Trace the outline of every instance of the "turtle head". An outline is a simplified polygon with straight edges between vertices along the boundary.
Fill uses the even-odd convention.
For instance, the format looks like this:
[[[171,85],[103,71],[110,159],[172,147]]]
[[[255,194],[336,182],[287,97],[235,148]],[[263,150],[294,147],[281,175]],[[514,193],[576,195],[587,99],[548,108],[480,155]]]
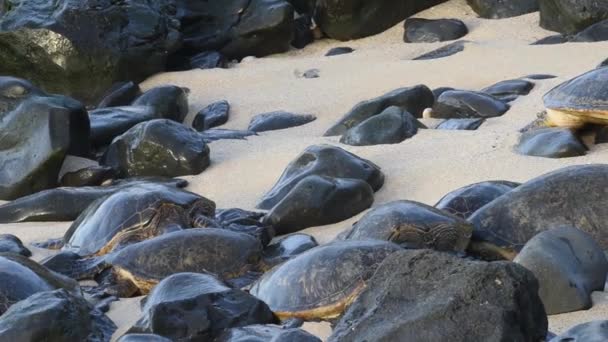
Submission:
[[[191,226],[197,228],[213,227],[217,226],[217,225],[214,219],[215,215],[216,206],[214,202],[206,198],[202,197],[200,199],[193,203],[189,211],[188,215],[189,221]]]

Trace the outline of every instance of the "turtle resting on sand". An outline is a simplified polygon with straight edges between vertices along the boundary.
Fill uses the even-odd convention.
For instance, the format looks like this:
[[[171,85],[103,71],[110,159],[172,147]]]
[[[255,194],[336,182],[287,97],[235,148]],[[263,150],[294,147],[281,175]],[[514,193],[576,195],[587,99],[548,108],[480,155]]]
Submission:
[[[252,286],[250,293],[263,300],[280,319],[295,318],[306,320],[329,320],[340,316],[347,306],[351,304],[365,287],[368,280],[382,261],[389,255],[402,249],[398,245],[384,241],[341,241],[313,248],[274,268],[265,274]]]
[[[90,205],[73,223],[61,241],[51,241],[45,247],[58,247],[63,246],[63,250],[73,252],[81,256],[102,255],[130,244],[148,239],[164,233],[189,227],[206,227],[215,213],[215,203],[210,200],[196,194],[180,189],[157,184],[143,184],[127,188],[97,200]]]
[[[173,232],[131,245],[120,250],[103,256],[81,259],[73,254],[59,254],[43,263],[51,269],[76,279],[97,279],[105,293],[123,297],[129,297],[136,294],[146,294],[160,281],[170,275],[183,272],[202,273],[210,273],[233,284],[250,283],[249,277],[258,276],[258,271],[262,265],[262,246],[259,240],[249,234],[234,232],[226,229],[208,228],[199,229],[194,228]]]
[[[30,296],[36,293],[46,291],[50,291],[62,288],[76,294],[80,294],[80,289],[77,282],[54,272],[23,256],[12,253],[0,253],[0,316],[13,304]]]
[[[608,125],[608,68],[598,68],[583,74],[561,84],[549,91],[543,98],[547,112],[545,125],[550,126],[554,126],[574,128],[579,128],[587,124],[593,124]]]
[[[526,243],[537,234],[545,230],[567,226],[577,228],[590,234],[603,250],[608,249],[608,164],[590,164],[565,167],[533,179],[502,195],[478,210],[467,220],[473,224],[474,229],[468,251],[489,260],[504,259],[512,260]]]
[[[394,242],[406,248],[421,249],[431,249],[464,253],[468,245],[473,229],[472,225],[463,219],[421,203],[403,200],[386,203],[366,213],[351,229],[339,237],[345,240],[382,240]]]

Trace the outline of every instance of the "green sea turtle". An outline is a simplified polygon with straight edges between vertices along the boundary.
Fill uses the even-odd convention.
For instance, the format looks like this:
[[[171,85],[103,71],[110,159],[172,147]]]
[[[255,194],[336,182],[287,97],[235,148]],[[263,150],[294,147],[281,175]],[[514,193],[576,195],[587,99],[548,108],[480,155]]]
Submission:
[[[210,200],[196,194],[183,190],[156,184],[143,184],[127,188],[93,202],[73,223],[62,239],[63,250],[70,251],[82,256],[97,255],[102,255],[132,243],[141,241],[167,232],[189,227],[203,227],[208,226],[215,213],[215,203]]]
[[[280,319],[295,318],[306,320],[327,320],[339,317],[344,310],[360,293],[365,287],[366,282],[373,274],[375,270],[385,257],[401,249],[398,245],[383,241],[341,241],[313,248],[278,266],[263,275],[252,287],[250,292],[267,304]]]
[[[465,219],[467,218],[480,208],[497,198],[519,186],[521,184],[507,181],[486,181],[465,186],[448,193],[437,202],[434,207]]]
[[[549,91],[543,98],[545,106],[547,110],[546,123],[549,126],[554,126],[574,128],[579,128],[587,124],[593,124],[608,125],[608,68],[598,68],[585,73],[561,84]]]
[[[513,259],[525,244],[538,233],[550,229],[567,226],[574,227],[589,233],[605,251],[608,247],[608,164],[591,164],[566,167],[540,176],[529,181],[489,203],[477,211],[468,220],[475,226],[469,248],[470,252],[486,259]]]
[[[30,296],[38,292],[49,291],[62,288],[74,293],[80,293],[80,289],[77,282],[62,275],[56,273],[23,256],[13,253],[0,253],[0,316],[13,304]]]
[[[473,228],[471,224],[458,217],[421,203],[403,200],[386,203],[368,212],[348,231],[340,235],[340,238],[347,240],[383,240],[393,242],[407,248],[433,249],[443,251],[464,252],[468,245]]]
[[[262,246],[259,240],[249,234],[234,232],[226,229],[208,228],[193,228],[170,233],[130,245],[118,251],[99,257],[80,259],[75,255],[58,254],[42,263],[52,269],[76,279],[98,278],[104,292],[127,298],[137,293],[146,294],[161,280],[172,274],[186,272],[214,274],[223,280],[235,284],[248,283],[251,276],[257,276],[263,267],[262,256]]]

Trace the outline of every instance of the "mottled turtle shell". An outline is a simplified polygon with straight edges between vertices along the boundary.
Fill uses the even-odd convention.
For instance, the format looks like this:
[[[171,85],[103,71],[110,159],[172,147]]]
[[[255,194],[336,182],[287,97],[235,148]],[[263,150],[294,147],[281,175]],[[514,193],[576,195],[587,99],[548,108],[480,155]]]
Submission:
[[[521,184],[507,181],[486,181],[465,186],[455,190],[447,194],[438,201],[435,207],[439,209],[460,217],[466,219],[479,209],[490,202],[519,186]]]
[[[559,121],[554,124],[559,125],[560,118],[555,117],[564,114],[582,117],[585,122],[592,123],[604,124],[608,123],[608,68],[599,68],[580,75],[557,86],[548,92],[543,98],[545,106],[549,112],[549,116],[552,121]]]
[[[77,293],[79,288],[77,282],[73,280],[53,272],[25,257],[12,253],[0,253],[0,315],[2,315],[11,305],[36,293],[44,291],[50,291],[61,288]]]
[[[468,245],[473,229],[472,225],[463,219],[422,203],[404,200],[386,203],[368,212],[348,231],[340,235],[341,240],[365,240],[372,239],[390,241],[407,248],[422,249],[426,248],[443,251],[464,252]]]
[[[64,236],[64,249],[84,256],[99,254],[104,254],[114,248],[108,248],[119,233],[127,231],[133,231],[143,228],[157,228],[150,225],[157,224],[163,219],[156,217],[156,222],[151,221],[159,214],[159,209],[164,205],[174,208],[179,212],[187,211],[198,201],[205,200],[209,202],[209,215],[213,217],[215,208],[213,203],[196,194],[184,190],[157,184],[144,184],[125,189],[97,200],[90,205],[74,222]],[[191,222],[180,222],[186,226]]]
[[[401,249],[398,245],[383,241],[338,241],[330,244],[313,248],[278,266],[269,271],[253,285],[250,293],[264,301],[279,318],[283,319],[293,317],[309,320],[329,319],[338,317],[365,287],[366,280],[370,278],[381,262],[389,255]]]
[[[223,280],[228,280],[243,276],[249,271],[254,270],[262,256],[262,246],[258,239],[248,234],[231,231],[226,229],[206,228],[193,228],[162,235],[155,238],[131,245],[107,257],[106,261],[111,264],[117,273],[133,281],[142,292],[146,292],[152,285],[172,274],[185,272],[202,273],[211,273]]]

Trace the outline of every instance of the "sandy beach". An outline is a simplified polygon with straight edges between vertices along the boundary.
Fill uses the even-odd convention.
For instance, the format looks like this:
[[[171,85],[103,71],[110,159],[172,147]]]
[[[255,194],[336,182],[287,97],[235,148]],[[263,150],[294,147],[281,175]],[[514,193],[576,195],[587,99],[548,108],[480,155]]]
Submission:
[[[553,33],[539,27],[539,13],[499,20],[480,19],[463,0],[452,0],[415,15],[421,18],[458,18],[469,27],[465,51],[449,57],[424,61],[412,61],[414,57],[449,43],[403,43],[403,22],[379,35],[349,42],[326,40],[317,41],[303,49],[258,59],[247,59],[231,68],[157,74],[141,84],[143,90],[167,83],[189,88],[190,111],[185,123],[189,124],[200,109],[214,101],[227,100],[231,106],[230,119],[223,128],[246,129],[252,115],[279,110],[317,115],[317,120],[307,125],[286,130],[262,133],[246,140],[226,140],[210,143],[212,165],[200,175],[185,177],[191,183],[187,189],[214,200],[219,208],[253,209],[264,193],[272,187],[290,161],[308,146],[316,144],[334,144],[376,163],[386,175],[385,185],[376,193],[374,207],[393,200],[408,199],[432,205],[446,193],[464,185],[487,180],[505,180],[522,182],[564,166],[608,162],[608,145],[594,145],[586,156],[561,159],[549,159],[518,155],[512,150],[519,136],[519,130],[532,121],[543,108],[542,95],[558,84],[593,68],[608,56],[608,43],[573,43],[533,46],[528,44]],[[416,136],[399,144],[356,147],[339,144],[339,137],[322,137],[323,133],[358,102],[378,96],[397,88],[423,84],[431,88],[446,86],[462,89],[479,90],[499,81],[521,77],[530,74],[553,74],[558,78],[533,81],[536,85],[529,95],[517,98],[504,116],[488,120],[476,131],[421,130]],[[30,243],[61,236],[70,223],[44,223],[0,224],[0,233],[16,234],[31,248],[37,261],[52,252],[31,247]],[[595,306],[590,310],[558,315],[549,317],[549,330],[554,333],[563,332],[575,324],[605,318],[608,310],[608,293],[597,292],[593,295]],[[121,336],[139,316],[139,297],[114,303],[108,315],[120,327],[113,337]],[[362,214],[345,221],[327,226],[310,228],[302,232],[313,234],[320,243],[326,243],[358,219]],[[355,53],[324,58],[327,49],[346,45],[355,49]],[[306,324],[306,328],[324,339],[331,332],[326,324]],[[313,79],[298,78],[297,73],[319,68],[320,77]],[[423,119],[430,127],[438,121]]]

